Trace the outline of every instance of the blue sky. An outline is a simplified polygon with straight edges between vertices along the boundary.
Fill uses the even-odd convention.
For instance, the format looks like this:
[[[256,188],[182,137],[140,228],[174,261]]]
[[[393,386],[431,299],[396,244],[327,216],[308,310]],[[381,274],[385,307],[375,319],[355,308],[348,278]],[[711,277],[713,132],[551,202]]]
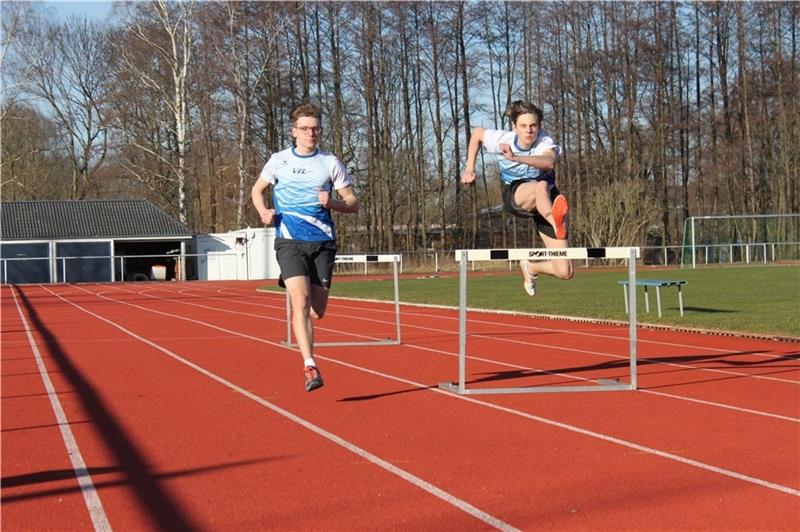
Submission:
[[[46,6],[54,9],[59,18],[65,19],[71,15],[81,18],[86,17],[90,20],[103,21],[110,14],[112,3],[107,1],[66,1],[53,0],[46,2]]]

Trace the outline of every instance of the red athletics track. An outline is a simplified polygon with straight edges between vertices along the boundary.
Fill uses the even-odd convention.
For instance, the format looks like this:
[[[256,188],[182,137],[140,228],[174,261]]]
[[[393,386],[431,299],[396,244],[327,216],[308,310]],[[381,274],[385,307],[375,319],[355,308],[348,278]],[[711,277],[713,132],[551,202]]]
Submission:
[[[279,345],[286,333],[284,295],[255,293],[258,283],[139,283],[135,284],[2,287],[2,530],[72,530],[89,528],[246,530],[265,529],[363,529],[728,530],[800,530],[800,343],[639,329],[639,392],[499,395],[460,397],[437,390],[436,383],[457,377],[457,313],[450,310],[402,306],[402,346],[322,347],[316,351],[327,386],[310,394],[303,391],[299,354]],[[626,377],[627,329],[619,326],[481,313],[469,313],[469,386],[529,386]],[[317,341],[378,339],[394,335],[394,306],[332,299],[327,317],[318,324]],[[35,357],[40,356],[64,416],[59,424]]]

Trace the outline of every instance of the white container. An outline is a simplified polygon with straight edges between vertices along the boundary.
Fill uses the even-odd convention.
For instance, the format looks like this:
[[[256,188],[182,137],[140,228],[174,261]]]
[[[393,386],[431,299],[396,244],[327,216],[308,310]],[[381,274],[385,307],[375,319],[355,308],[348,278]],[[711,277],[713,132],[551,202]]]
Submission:
[[[153,265],[151,268],[151,272],[150,276],[151,280],[162,281],[166,280],[166,266],[160,265]]]
[[[196,239],[198,258],[198,280],[231,280],[274,279],[278,278],[280,270],[275,257],[274,247],[275,233],[274,228],[247,228],[224,233],[197,235]]]
[[[248,228],[232,232],[234,239],[234,249],[244,250],[244,257],[240,265],[245,270],[239,272],[245,279],[277,279],[280,273],[274,250],[275,228]]]

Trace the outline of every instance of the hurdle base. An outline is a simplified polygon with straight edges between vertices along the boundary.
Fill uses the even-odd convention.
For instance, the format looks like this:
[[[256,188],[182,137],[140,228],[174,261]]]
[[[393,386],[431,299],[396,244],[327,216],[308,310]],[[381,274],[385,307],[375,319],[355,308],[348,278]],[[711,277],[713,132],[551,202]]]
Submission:
[[[327,347],[350,346],[360,346],[383,345],[399,345],[402,343],[397,339],[387,339],[387,340],[352,342],[315,342],[313,347]],[[297,348],[298,344],[285,340],[281,340],[280,343],[285,346],[293,348]]]
[[[524,393],[585,392],[608,391],[627,391],[636,390],[635,385],[622,383],[617,381],[600,379],[596,385],[578,386],[550,386],[528,387],[486,388],[460,388],[458,383],[448,382],[442,382],[438,384],[438,388],[459,395],[480,395],[501,394]]]

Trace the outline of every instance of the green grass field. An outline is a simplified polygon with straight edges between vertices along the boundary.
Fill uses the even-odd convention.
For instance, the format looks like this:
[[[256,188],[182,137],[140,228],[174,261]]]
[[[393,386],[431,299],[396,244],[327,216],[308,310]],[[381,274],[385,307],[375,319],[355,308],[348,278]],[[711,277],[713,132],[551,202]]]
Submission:
[[[638,287],[638,318],[641,323],[667,324],[683,327],[783,336],[800,337],[800,265],[765,265],[761,266],[719,267],[696,269],[639,269],[636,276],[643,279],[678,279],[688,281],[684,288],[684,318],[679,315],[677,288],[661,288],[663,318],[658,319],[655,304],[655,288],[650,288],[650,314],[645,313],[643,289]],[[521,288],[522,277],[515,269],[513,273],[471,274],[468,283],[468,307],[511,310],[532,313],[618,320],[627,320],[624,308],[622,287],[616,281],[627,278],[627,270],[601,271],[578,268],[572,280],[566,282],[541,275],[537,284],[537,296],[529,297]],[[417,277],[405,276],[400,280],[400,298],[402,302],[458,306],[459,285],[457,276],[437,277],[421,274]],[[335,278],[332,296],[387,300],[394,300],[392,280],[361,280],[357,277]]]

